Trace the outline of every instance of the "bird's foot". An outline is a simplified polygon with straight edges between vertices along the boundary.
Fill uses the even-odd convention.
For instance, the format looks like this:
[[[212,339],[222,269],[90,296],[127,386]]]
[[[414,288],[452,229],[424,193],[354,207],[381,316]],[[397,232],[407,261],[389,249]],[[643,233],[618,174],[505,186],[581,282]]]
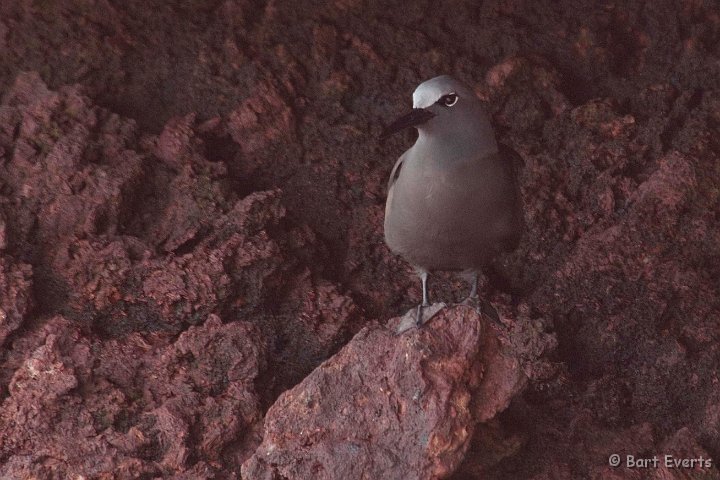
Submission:
[[[462,301],[455,305],[462,305],[469,306],[473,308],[480,314],[484,315],[499,325],[502,325],[498,314],[496,310],[491,303],[486,300],[481,300],[478,295],[471,295],[466,298]]]
[[[461,305],[470,306],[475,308],[479,308],[480,304],[480,299],[478,295],[470,295],[460,302],[455,305]]]
[[[441,303],[425,304],[421,304],[407,312],[403,317],[397,329],[398,334],[410,329],[414,327],[418,328],[425,324],[441,310],[446,307],[445,303],[439,302]]]

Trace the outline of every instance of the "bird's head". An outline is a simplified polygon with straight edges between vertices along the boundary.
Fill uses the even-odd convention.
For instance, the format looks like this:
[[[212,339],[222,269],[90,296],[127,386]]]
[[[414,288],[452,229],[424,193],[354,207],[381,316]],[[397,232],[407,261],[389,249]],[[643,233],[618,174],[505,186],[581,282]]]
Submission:
[[[415,127],[421,132],[434,130],[440,133],[445,131],[449,134],[455,132],[459,134],[473,128],[489,129],[489,123],[483,110],[480,101],[472,90],[461,82],[447,75],[442,75],[423,82],[416,89],[413,94],[413,109],[407,114],[399,118],[386,127],[379,138],[383,139],[406,128]]]

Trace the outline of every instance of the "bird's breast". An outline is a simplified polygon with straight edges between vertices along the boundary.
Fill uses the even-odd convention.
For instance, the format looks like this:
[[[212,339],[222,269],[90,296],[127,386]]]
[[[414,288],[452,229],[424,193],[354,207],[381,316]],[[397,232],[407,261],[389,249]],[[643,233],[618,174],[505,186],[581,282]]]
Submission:
[[[385,229],[386,241],[391,249],[416,265],[440,269],[468,268],[467,263],[484,263],[495,254],[502,237],[512,225],[515,214],[512,207],[517,203],[516,194],[511,178],[506,178],[502,169],[494,166],[500,159],[489,159],[490,161],[478,161],[456,162],[450,165],[433,162],[421,162],[404,164],[399,176],[389,192],[386,206]]]

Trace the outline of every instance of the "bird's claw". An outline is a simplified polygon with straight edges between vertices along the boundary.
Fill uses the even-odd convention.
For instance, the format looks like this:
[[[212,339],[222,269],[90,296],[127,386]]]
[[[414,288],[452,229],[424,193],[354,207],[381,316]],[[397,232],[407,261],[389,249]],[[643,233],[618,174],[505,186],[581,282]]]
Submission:
[[[441,302],[440,303],[426,304],[421,304],[407,312],[403,317],[397,329],[397,333],[399,334],[414,327],[418,328],[425,324],[439,312],[448,305]]]
[[[491,303],[485,300],[481,300],[478,295],[474,296],[470,296],[466,298],[462,301],[455,305],[461,305],[468,306],[473,308],[480,314],[484,315],[497,324],[502,325],[501,321],[496,309],[492,305]]]

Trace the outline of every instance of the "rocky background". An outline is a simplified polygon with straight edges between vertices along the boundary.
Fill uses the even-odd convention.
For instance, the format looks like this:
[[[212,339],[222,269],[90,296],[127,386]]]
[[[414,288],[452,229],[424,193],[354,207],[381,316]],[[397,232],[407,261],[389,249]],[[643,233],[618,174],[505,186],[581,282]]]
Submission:
[[[185,479],[408,478],[497,479],[720,478],[720,134],[720,9],[714,0],[606,1],[336,2],[25,0],[0,4],[0,479],[167,478]],[[489,271],[481,292],[501,313],[499,325],[462,306],[443,310],[423,329],[395,335],[398,320],[420,297],[419,285],[406,264],[389,253],[381,240],[385,181],[396,158],[412,141],[410,134],[381,144],[376,139],[384,123],[409,107],[411,92],[420,81],[446,72],[472,85],[491,113],[499,139],[515,148],[526,161],[521,179],[528,229],[520,248]],[[709,467],[690,469],[609,467],[610,454],[718,459]],[[449,302],[462,296],[465,286],[450,276],[432,278],[432,297]]]

